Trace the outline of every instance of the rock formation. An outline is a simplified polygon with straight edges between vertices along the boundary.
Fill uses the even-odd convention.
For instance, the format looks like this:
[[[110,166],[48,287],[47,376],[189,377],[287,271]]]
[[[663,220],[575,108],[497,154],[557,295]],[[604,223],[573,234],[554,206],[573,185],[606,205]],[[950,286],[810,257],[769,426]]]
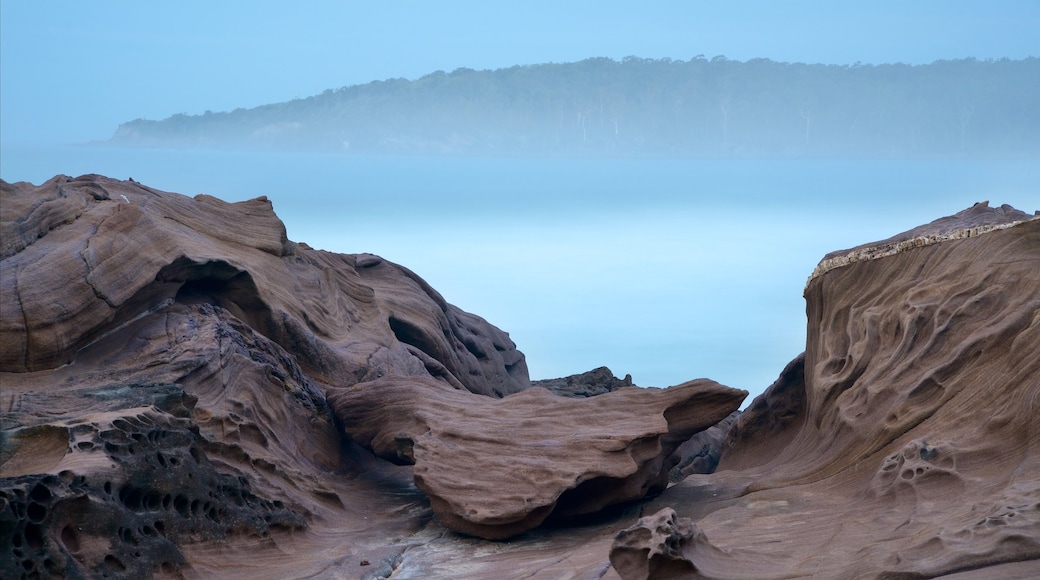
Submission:
[[[203,540],[245,537],[268,538],[273,530],[302,528],[330,505],[342,505],[340,477],[350,477],[357,465],[344,463],[340,439],[323,390],[385,375],[435,377],[449,385],[496,397],[528,387],[525,359],[504,332],[451,305],[411,271],[371,255],[342,256],[287,241],[284,228],[264,198],[231,205],[208,196],[189,198],[99,176],[58,177],[40,186],[2,183],[0,370],[3,382],[0,525],[0,576],[68,574],[134,576],[191,566],[182,550]]]
[[[669,479],[673,482],[678,482],[693,474],[701,474],[714,473],[720,460],[722,451],[733,425],[741,415],[741,411],[734,411],[728,416],[711,427],[694,435],[682,443],[676,450],[674,456],[675,464],[669,472]]]
[[[623,379],[619,379],[606,367],[600,367],[587,372],[562,378],[531,381],[532,386],[542,387],[558,395],[572,397],[591,397],[611,392],[623,387],[634,387],[631,375],[626,375]]]
[[[436,376],[474,392],[502,396],[528,387],[526,363],[506,334],[450,304],[413,272],[372,255],[345,256],[316,250],[286,240],[285,229],[265,197],[232,205],[204,194],[191,198],[155,190],[135,182],[123,182],[90,175],[74,179],[59,176],[36,188],[28,184],[4,185],[1,252],[4,295],[0,339],[5,347],[0,355],[0,368],[7,372],[43,371],[71,363],[78,351],[138,319],[173,304],[213,303],[294,353],[311,376],[326,384],[351,384],[389,374]]]
[[[688,478],[659,499],[693,520],[704,536],[693,563],[704,577],[784,578],[803,574],[830,577],[932,577],[974,570],[982,577],[1035,577],[1040,565],[1040,423],[1036,415],[1040,389],[1040,221],[1010,208],[979,205],[901,236],[898,251],[871,251],[871,244],[836,255],[853,258],[818,272],[807,284],[808,349],[786,369],[779,380],[740,416],[715,474]],[[989,221],[989,231],[977,234],[978,221]]]
[[[688,518],[681,518],[670,508],[665,508],[655,514],[642,518],[634,525],[618,533],[612,546],[610,556],[611,564],[623,580],[676,579],[696,577],[698,571],[687,551],[695,544],[696,528]]]
[[[415,484],[429,496],[434,511],[444,525],[459,532],[491,539],[507,538],[531,530],[550,517],[558,520],[597,513],[605,508],[659,493],[667,486],[671,452],[690,436],[719,422],[737,408],[747,394],[703,379],[664,389],[624,388],[592,398],[566,398],[537,387],[500,399],[479,396],[427,379],[389,377],[330,392],[329,403],[349,438],[396,464],[414,464]]]
[[[503,331],[451,305],[411,271],[371,255],[337,255],[289,241],[268,200],[229,204],[208,196],[190,198],[100,176],[58,177],[41,185],[0,183],[0,577],[437,578],[609,578],[679,575],[708,578],[879,577],[1040,578],[1040,356],[1040,220],[1009,207],[981,204],[893,238],[826,256],[806,286],[807,347],[744,412],[692,439],[690,435],[727,416],[740,393],[705,380],[658,391],[619,386],[609,370],[552,382],[569,398],[530,388],[524,358]],[[718,469],[682,467],[667,490],[665,478],[676,457],[712,462],[721,447]]]

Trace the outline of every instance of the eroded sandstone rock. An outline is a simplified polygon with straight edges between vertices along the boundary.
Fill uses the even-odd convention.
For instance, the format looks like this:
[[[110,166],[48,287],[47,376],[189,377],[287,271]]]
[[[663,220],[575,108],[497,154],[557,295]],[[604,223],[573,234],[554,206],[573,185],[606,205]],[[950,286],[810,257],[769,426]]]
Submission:
[[[322,527],[329,514],[357,513],[349,494],[376,486],[385,491],[398,475],[344,447],[325,401],[325,384],[345,385],[389,373],[437,376],[440,381],[495,397],[527,387],[525,360],[504,332],[448,304],[414,273],[371,255],[342,256],[290,243],[266,199],[230,204],[205,196],[190,198],[98,176],[58,177],[40,186],[3,183],[0,342],[0,377],[3,399],[0,415],[0,536],[2,576],[137,577],[169,573],[228,578],[227,554],[209,553],[201,546],[237,546],[253,554],[238,565],[273,565],[257,551]],[[356,532],[338,552],[374,558],[385,551],[387,527],[412,531],[430,516],[424,498],[410,486],[385,501],[367,499],[363,508],[381,528]]]
[[[4,413],[2,477],[0,483],[0,569],[4,578],[68,576],[147,577],[159,572],[172,573],[187,564],[178,544],[191,541],[217,541],[233,533],[267,537],[273,528],[303,528],[304,517],[277,499],[258,497],[246,477],[218,472],[204,450],[205,442],[189,415],[194,402],[177,384],[125,384],[56,395],[33,393],[20,400],[18,408],[56,409],[69,399],[79,399],[93,412],[58,415],[46,422]],[[19,419],[29,419],[29,425],[17,426]],[[127,405],[137,399],[143,406]]]
[[[880,243],[855,248],[807,284],[808,348],[737,421],[715,474],[692,474],[651,500],[605,510],[573,527],[540,526],[502,543],[446,532],[409,466],[396,466],[345,440],[325,399],[325,390],[377,379],[419,383],[428,395],[454,387],[496,396],[525,387],[522,359],[504,333],[454,309],[412,273],[372,255],[340,256],[289,242],[266,200],[229,204],[204,196],[191,199],[97,176],[0,186],[0,497],[0,576],[286,578],[620,578],[608,559],[616,534],[644,514],[671,507],[699,529],[680,551],[704,578],[879,577],[1040,578],[1040,456],[1035,402],[1039,400],[1040,224],[1009,208],[981,205]],[[613,490],[615,479],[592,478],[560,496],[559,505]],[[477,416],[505,446],[538,423],[507,427]],[[521,480],[522,468],[548,456],[486,464]],[[406,437],[388,447],[423,455],[422,437]],[[578,425],[597,413],[559,415],[560,424]],[[462,446],[443,436],[438,452],[459,454]],[[459,441],[471,441],[475,426],[460,422]],[[483,463],[475,461],[455,482],[480,473]]]
[[[654,580],[692,578],[697,577],[697,570],[687,553],[697,534],[696,526],[687,518],[680,518],[672,508],[665,508],[654,514],[641,518],[636,524],[618,533],[611,548],[610,555],[611,564],[623,580]]]
[[[675,451],[676,463],[670,470],[669,479],[673,482],[677,482],[692,474],[708,474],[714,472],[718,464],[730,431],[741,415],[741,411],[734,411],[720,422],[705,430],[695,434],[689,439],[683,442]]]
[[[868,244],[854,251],[857,258],[820,271],[806,286],[808,337],[806,354],[792,362],[773,386],[739,417],[716,472],[709,478],[693,476],[669,489],[660,501],[693,520],[711,548],[691,557],[702,577],[784,578],[803,574],[824,577],[933,577],[975,570],[979,578],[993,577],[986,567],[1009,562],[1031,562],[1034,573],[1040,570],[1040,432],[1034,405],[1040,395],[1040,220],[1006,207],[977,206],[886,241],[878,253]]]
[[[42,371],[73,362],[79,350],[169,302],[216,304],[288,350],[322,383],[344,385],[389,374],[433,376],[475,392],[499,397],[528,387],[526,362],[506,333],[451,305],[412,271],[370,255],[353,256],[317,251],[287,240],[284,227],[266,197],[233,204],[203,194],[192,198],[148,188],[140,183],[89,175],[73,179],[60,175],[41,185],[2,183],[0,287],[4,295],[0,319],[0,372]]]
[[[623,388],[591,398],[560,397],[537,387],[500,399],[482,398],[429,379],[389,377],[329,393],[328,400],[348,436],[380,456],[399,464],[414,464],[415,484],[430,496],[432,507],[443,524],[459,532],[491,539],[509,538],[534,528],[551,516],[558,519],[591,514],[611,506],[658,493],[667,486],[671,452],[693,434],[714,425],[737,408],[747,393],[703,379],[664,389]]]

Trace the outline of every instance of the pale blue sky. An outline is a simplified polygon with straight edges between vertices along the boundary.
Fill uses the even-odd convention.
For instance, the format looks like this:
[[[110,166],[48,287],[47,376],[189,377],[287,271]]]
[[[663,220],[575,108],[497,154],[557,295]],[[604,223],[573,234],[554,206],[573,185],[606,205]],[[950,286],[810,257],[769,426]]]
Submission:
[[[520,2],[463,1],[424,2],[270,1],[73,1],[5,0],[0,6],[0,142],[71,143],[107,139],[120,123],[137,118],[161,119],[173,114],[229,110],[313,95],[325,89],[395,77],[416,78],[436,70],[500,68],[518,64],[573,61],[596,56],[688,59],[699,54],[742,60],[759,57],[775,60],[848,64],[897,62],[928,63],[938,59],[1040,56],[1040,2],[1033,0],[962,1],[954,0],[845,2],[796,0],[778,1],[653,1],[635,2],[535,0]]]

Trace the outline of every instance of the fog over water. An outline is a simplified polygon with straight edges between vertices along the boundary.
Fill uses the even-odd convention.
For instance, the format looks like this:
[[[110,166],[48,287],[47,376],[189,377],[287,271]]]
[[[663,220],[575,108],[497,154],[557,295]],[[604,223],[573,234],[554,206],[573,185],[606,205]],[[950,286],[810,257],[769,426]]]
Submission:
[[[607,365],[619,376],[629,373],[642,386],[666,386],[701,376],[757,393],[773,380],[786,363],[805,348],[803,285],[824,253],[880,239],[988,199],[1032,212],[1040,208],[1040,163],[1033,161],[740,161],[370,157],[337,155],[74,148],[20,148],[7,153],[3,179],[39,182],[55,174],[101,173],[191,195],[205,193],[234,201],[267,194],[292,239],[329,251],[377,254],[413,269],[453,303],[505,329],[527,356],[532,378],[552,378]]]
[[[232,201],[267,195],[294,240],[332,251],[376,253],[416,271],[451,302],[507,330],[527,356],[533,379],[561,376],[605,365],[645,386],[664,386],[703,376],[757,393],[805,346],[803,284],[824,253],[886,237],[985,200],[1031,212],[1040,208],[1040,160],[792,161],[380,156],[87,147],[83,143],[106,140],[126,121],[251,107],[315,95],[327,89],[399,77],[415,79],[437,70],[497,68],[604,56],[689,59],[699,55],[814,63],[928,63],[942,59],[1040,57],[1040,3],[1010,0],[994,4],[964,1],[876,2],[865,8],[830,2],[534,2],[511,5],[481,2],[376,4],[320,2],[292,6],[270,2],[146,4],[131,2],[4,2],[0,7],[0,178],[39,183],[57,174],[99,173],[185,194],[207,193]]]

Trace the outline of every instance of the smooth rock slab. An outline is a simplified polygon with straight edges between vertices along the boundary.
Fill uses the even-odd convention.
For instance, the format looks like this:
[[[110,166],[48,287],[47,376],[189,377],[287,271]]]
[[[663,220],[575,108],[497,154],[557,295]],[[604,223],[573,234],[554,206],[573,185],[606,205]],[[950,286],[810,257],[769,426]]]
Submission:
[[[328,401],[349,437],[379,456],[399,464],[414,464],[414,483],[429,496],[433,510],[444,525],[458,532],[490,539],[504,539],[535,528],[548,518],[563,519],[595,513],[606,507],[657,494],[667,486],[672,452],[690,436],[719,422],[736,409],[747,394],[703,378],[665,389],[622,388],[596,397],[577,399],[558,396],[538,387],[499,400],[453,389],[441,382],[420,377],[387,377],[329,393]]]

